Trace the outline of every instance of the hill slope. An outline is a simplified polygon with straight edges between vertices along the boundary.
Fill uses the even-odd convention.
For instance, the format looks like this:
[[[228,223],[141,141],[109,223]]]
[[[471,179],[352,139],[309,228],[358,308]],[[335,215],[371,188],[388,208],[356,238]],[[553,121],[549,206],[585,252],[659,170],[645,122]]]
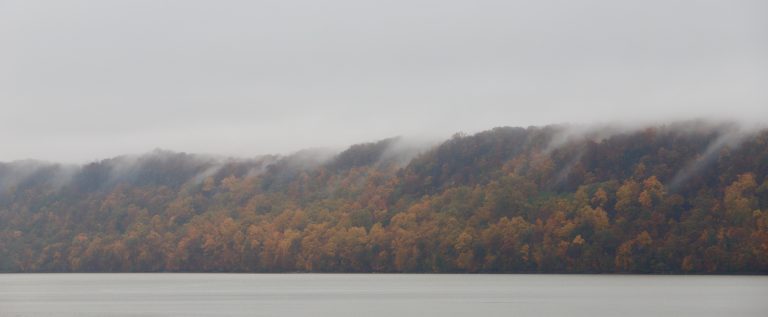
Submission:
[[[577,132],[565,126],[498,128],[469,136],[460,134],[412,158],[398,147],[399,138],[354,146],[331,157],[320,151],[305,151],[286,157],[268,156],[246,160],[230,160],[159,151],[136,157],[119,157],[81,166],[68,166],[35,162],[0,163],[0,272],[212,271],[277,272],[296,271],[341,272],[563,272],[745,273],[768,272],[768,131],[744,132],[728,124],[683,123],[629,131],[590,129]]]

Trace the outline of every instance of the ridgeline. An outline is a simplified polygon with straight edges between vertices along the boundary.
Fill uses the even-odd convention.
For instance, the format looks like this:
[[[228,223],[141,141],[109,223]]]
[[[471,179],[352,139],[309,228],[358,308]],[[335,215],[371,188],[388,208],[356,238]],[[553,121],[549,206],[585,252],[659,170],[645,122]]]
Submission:
[[[250,159],[224,159],[163,151],[133,157],[123,156],[79,166],[71,166],[31,161],[0,163],[0,272],[437,272],[592,273],[768,273],[768,130],[745,132],[735,125],[689,122],[624,131],[613,129],[586,129],[579,132],[565,126],[498,128],[472,135],[458,134],[440,144],[419,150],[402,146],[399,138],[357,145],[333,156],[309,150],[286,156],[267,156]]]

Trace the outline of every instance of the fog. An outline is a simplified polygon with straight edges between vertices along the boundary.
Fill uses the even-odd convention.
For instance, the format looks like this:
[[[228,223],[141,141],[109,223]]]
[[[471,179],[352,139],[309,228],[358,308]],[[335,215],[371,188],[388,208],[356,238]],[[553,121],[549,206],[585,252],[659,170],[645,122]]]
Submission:
[[[155,149],[244,157],[266,154],[289,154],[305,148],[335,148],[397,136],[413,139],[440,140],[460,131],[472,133],[498,126],[521,126],[569,123],[586,125],[607,123],[623,126],[704,118],[735,121],[745,125],[764,125],[768,119],[768,4],[764,1],[551,1],[215,1],[66,1],[0,0],[0,161],[38,159],[77,164],[124,154],[139,154]]]

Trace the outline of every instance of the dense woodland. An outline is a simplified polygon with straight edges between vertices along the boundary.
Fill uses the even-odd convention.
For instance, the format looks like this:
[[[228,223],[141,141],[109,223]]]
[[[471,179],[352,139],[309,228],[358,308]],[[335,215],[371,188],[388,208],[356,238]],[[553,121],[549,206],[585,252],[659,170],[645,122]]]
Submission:
[[[563,126],[495,129],[471,135],[458,134],[444,142],[415,152],[396,138],[355,146],[335,155],[309,150],[286,156],[267,156],[250,159],[228,159],[162,151],[139,156],[124,156],[77,166],[28,161],[0,163],[0,272],[140,272],[173,271],[228,272],[492,272],[647,273],[768,273],[768,130],[745,131],[736,125],[689,122],[625,131],[607,128],[578,130]]]

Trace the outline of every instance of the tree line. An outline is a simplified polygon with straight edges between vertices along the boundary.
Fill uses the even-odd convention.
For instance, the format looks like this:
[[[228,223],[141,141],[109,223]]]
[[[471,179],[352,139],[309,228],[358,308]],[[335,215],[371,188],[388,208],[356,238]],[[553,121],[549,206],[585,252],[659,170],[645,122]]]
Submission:
[[[428,272],[663,273],[768,273],[768,131],[742,132],[732,125],[708,125],[701,123],[681,123],[628,131],[593,130],[573,135],[567,127],[498,128],[472,135],[458,134],[404,162],[390,154],[399,138],[357,145],[327,159],[309,150],[288,156],[267,156],[246,160],[224,160],[161,150],[138,157],[119,157],[75,167],[52,164],[0,163],[0,272],[149,272],[172,271],[228,272]]]

